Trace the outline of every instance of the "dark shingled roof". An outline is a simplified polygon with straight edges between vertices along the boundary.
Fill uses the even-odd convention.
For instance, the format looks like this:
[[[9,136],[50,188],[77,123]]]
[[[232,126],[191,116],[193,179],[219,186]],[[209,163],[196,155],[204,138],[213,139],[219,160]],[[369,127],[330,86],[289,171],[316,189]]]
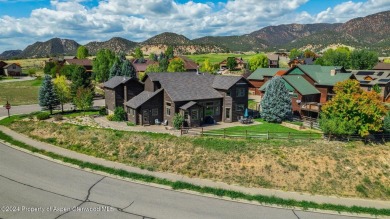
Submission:
[[[216,90],[212,86],[215,76],[207,73],[201,73],[197,74],[196,72],[176,72],[174,73],[149,73],[148,76],[152,81],[159,81],[162,87],[173,101],[187,101],[194,100],[209,99],[222,98],[222,95]]]
[[[231,87],[241,79],[243,78],[239,76],[224,76],[216,75],[213,81],[212,87],[216,89],[220,89],[227,90]]]
[[[120,85],[121,84],[125,83],[131,79],[132,79],[131,77],[121,76],[115,76],[109,80],[108,81],[104,83],[104,87],[107,88],[113,89]]]
[[[191,107],[197,104],[196,102],[192,101],[189,102],[184,105],[179,108],[185,110],[186,110]]]
[[[154,92],[146,91],[141,92],[141,93],[130,100],[126,103],[126,106],[129,106],[131,108],[136,109],[153,97],[157,94],[163,90],[164,89],[159,89]]]
[[[82,66],[92,66],[92,60],[88,59],[65,59],[65,61],[71,65],[72,64]]]
[[[390,70],[390,63],[382,63],[380,62],[376,64],[373,68],[373,70]]]

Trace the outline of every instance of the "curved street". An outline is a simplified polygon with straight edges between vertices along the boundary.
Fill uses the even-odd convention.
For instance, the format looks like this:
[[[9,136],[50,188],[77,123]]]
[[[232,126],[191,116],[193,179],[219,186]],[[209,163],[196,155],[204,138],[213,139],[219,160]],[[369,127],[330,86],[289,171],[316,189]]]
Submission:
[[[0,218],[265,218],[269,219],[276,218],[294,219],[315,218],[339,219],[344,218],[354,218],[348,216],[334,215],[262,206],[253,204],[248,204],[185,193],[121,180],[92,173],[66,166],[20,151],[0,143]]]

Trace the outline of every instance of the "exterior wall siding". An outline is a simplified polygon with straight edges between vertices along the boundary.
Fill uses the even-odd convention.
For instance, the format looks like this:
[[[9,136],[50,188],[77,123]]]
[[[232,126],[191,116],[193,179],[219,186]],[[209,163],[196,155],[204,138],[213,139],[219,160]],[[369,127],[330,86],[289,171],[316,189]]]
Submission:
[[[154,84],[149,77],[147,77],[144,83],[144,90],[147,91],[153,92],[155,91],[154,88]]]
[[[111,89],[106,88],[104,89],[105,93],[105,103],[106,107],[109,112],[109,113],[114,112],[116,106],[115,97],[115,91]]]

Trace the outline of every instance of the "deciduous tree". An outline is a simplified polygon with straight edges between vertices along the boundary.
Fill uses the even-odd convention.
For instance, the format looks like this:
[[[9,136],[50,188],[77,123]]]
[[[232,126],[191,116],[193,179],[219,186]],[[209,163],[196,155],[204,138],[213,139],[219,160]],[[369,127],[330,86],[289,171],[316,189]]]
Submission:
[[[285,83],[281,77],[275,77],[271,79],[266,88],[265,93],[261,101],[261,117],[265,120],[269,122],[275,122],[279,123],[286,119],[291,115],[292,111],[292,105],[290,96],[288,91],[285,85]]]
[[[237,65],[237,63],[235,57],[228,57],[227,60],[227,64],[226,64],[229,70],[234,70]]]
[[[335,96],[322,107],[321,118],[325,120],[330,120],[328,119],[344,121],[345,124],[353,124],[356,128],[356,132],[362,136],[366,136],[372,132],[378,131],[383,127],[382,119],[386,112],[385,108],[378,93],[371,91],[364,91],[360,88],[358,80],[347,80],[342,82],[337,83],[334,88]]]
[[[372,69],[378,61],[378,55],[374,52],[366,50],[362,49],[364,50],[356,50],[352,51],[351,56],[351,65],[352,69],[363,70],[368,69]]]
[[[139,59],[140,58],[144,58],[143,52],[142,51],[140,47],[136,47],[135,50],[134,54],[134,58]]]
[[[77,108],[81,110],[85,111],[91,108],[93,104],[93,91],[89,88],[85,88],[81,87],[79,88],[78,88],[75,96],[73,100],[74,103]]]
[[[178,58],[175,58],[171,60],[168,66],[167,71],[170,72],[183,72],[185,71],[184,62],[182,59]]]
[[[59,76],[54,79],[54,85],[56,94],[61,105],[61,111],[64,112],[64,110],[63,105],[67,103],[71,100],[70,86],[67,81],[65,76]]]
[[[77,58],[80,59],[84,59],[89,56],[89,54],[88,49],[84,46],[79,46],[77,50]]]
[[[97,82],[104,82],[108,80],[109,78],[109,71],[112,66],[115,62],[117,58],[113,52],[107,49],[103,49],[99,50],[94,61],[93,62],[93,67],[94,77]]]
[[[157,64],[150,64],[152,65],[148,65],[145,71],[146,73],[155,72],[160,72],[160,66]]]
[[[73,73],[72,76],[71,81],[72,81],[71,85],[71,89],[70,90],[72,99],[73,101],[75,97],[79,88],[86,88],[92,90],[93,90],[93,86],[89,74],[86,73],[85,68],[84,68],[81,66],[77,66],[77,67]],[[75,104],[74,100],[73,103]]]
[[[256,55],[249,59],[249,63],[250,69],[251,71],[255,71],[256,69],[260,67],[260,68],[264,68],[268,67],[268,59],[266,55],[262,53],[263,54],[260,54]]]
[[[199,69],[203,72],[207,72],[211,73],[215,71],[214,66],[211,64],[209,59],[206,59],[201,66],[201,69]]]
[[[294,48],[290,50],[289,58],[292,59],[293,59],[297,58],[302,57],[303,53],[302,51],[295,48]]]
[[[52,114],[53,109],[60,104],[60,103],[56,94],[54,86],[52,82],[52,78],[48,75],[45,75],[42,85],[39,91],[39,105],[45,109],[46,110],[50,110],[50,114]]]

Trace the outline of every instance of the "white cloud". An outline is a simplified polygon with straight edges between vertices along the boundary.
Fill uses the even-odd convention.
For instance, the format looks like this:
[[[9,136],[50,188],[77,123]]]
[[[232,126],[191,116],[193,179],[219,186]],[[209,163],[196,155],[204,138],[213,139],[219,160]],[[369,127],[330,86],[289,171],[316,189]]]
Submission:
[[[332,8],[328,8],[317,14],[310,14],[306,12],[295,12],[302,5],[309,0],[230,0],[226,3],[218,2],[199,3],[192,1],[182,4],[174,0],[101,0],[97,6],[90,8],[84,6],[84,2],[89,0],[50,0],[51,7],[35,9],[31,13],[29,17],[21,18],[6,16],[0,17],[0,25],[2,29],[0,36],[0,42],[5,42],[12,38],[12,43],[8,44],[0,43],[0,50],[13,49],[22,49],[29,44],[39,41],[47,40],[53,37],[70,38],[80,43],[86,43],[92,40],[106,40],[114,36],[118,36],[137,41],[142,41],[156,34],[167,31],[185,35],[190,38],[201,37],[207,35],[239,35],[249,33],[266,26],[290,23],[335,22],[343,22],[351,18],[390,9],[390,0],[370,0],[355,3],[351,1],[343,2]],[[29,0],[17,0],[21,1],[31,1]]]

